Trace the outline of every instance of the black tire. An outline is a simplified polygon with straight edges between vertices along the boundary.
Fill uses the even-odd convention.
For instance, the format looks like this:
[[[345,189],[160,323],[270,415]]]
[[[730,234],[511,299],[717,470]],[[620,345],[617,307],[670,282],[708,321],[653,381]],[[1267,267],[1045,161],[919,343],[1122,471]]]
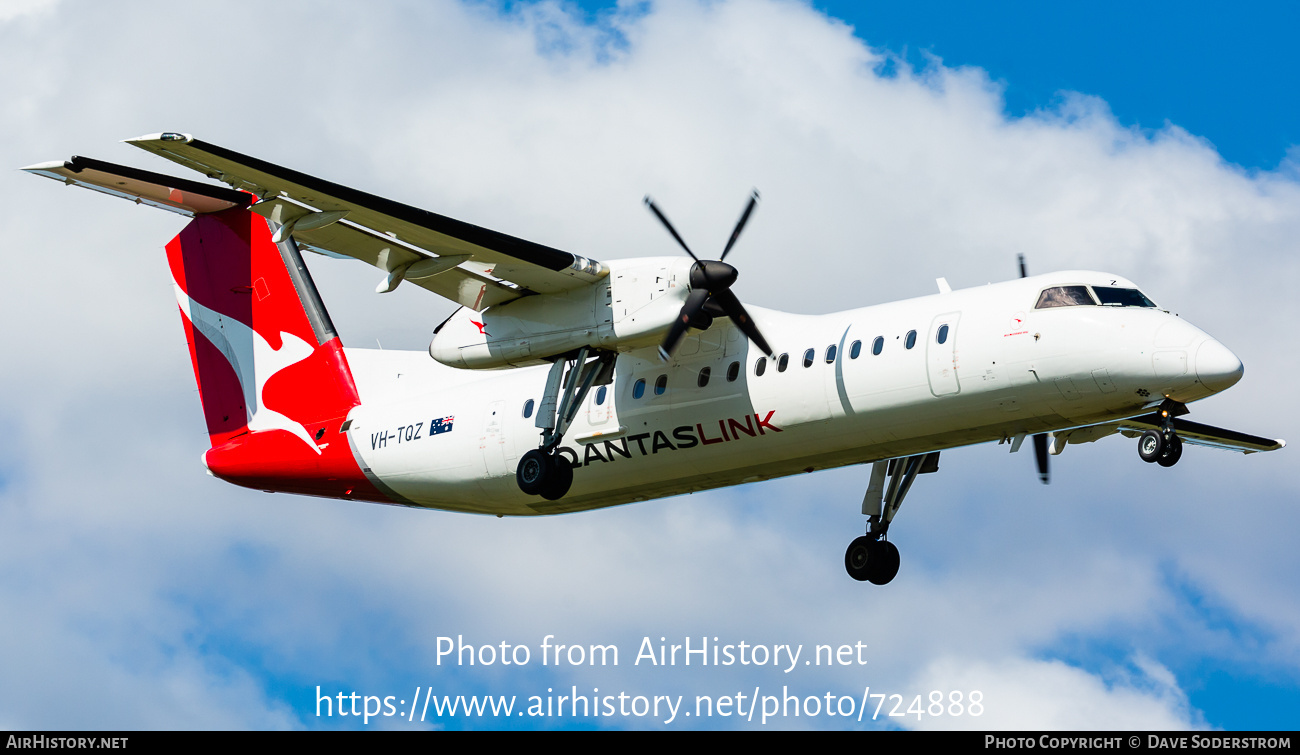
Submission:
[[[1157,461],[1160,466],[1168,468],[1173,466],[1180,460],[1183,446],[1181,439],[1174,434],[1165,445],[1165,449]]]
[[[534,449],[525,453],[519,462],[516,474],[517,483],[521,491],[529,495],[539,495],[547,484],[549,478],[553,476],[551,458],[540,450]]]
[[[553,501],[562,498],[569,490],[573,481],[573,468],[565,457],[556,455],[549,458],[550,466],[548,476],[539,493],[544,499]]]
[[[871,554],[872,560],[868,581],[878,585],[888,584],[894,579],[899,569],[901,561],[899,551],[891,542],[882,540],[874,543],[874,548]]]
[[[870,568],[874,561],[873,552],[876,541],[866,536],[861,536],[852,541],[848,547],[845,556],[845,567],[850,577],[858,581],[868,581]]]
[[[1164,452],[1166,444],[1164,438],[1160,432],[1153,430],[1147,430],[1139,439],[1138,447],[1139,455],[1143,461],[1150,463],[1154,463],[1158,461]]]

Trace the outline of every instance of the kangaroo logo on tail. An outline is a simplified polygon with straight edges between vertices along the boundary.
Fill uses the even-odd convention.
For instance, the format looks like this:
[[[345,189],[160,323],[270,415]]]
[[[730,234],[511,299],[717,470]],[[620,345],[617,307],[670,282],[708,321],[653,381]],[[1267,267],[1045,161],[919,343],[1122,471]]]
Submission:
[[[235,372],[243,390],[247,412],[247,426],[250,431],[281,429],[293,433],[319,455],[320,451],[303,424],[265,406],[263,392],[266,382],[278,372],[311,356],[315,350],[311,345],[291,333],[280,331],[281,349],[274,349],[263,336],[237,319],[225,316],[193,300],[174,280],[175,295],[183,314],[198,332],[208,339],[228,360]]]

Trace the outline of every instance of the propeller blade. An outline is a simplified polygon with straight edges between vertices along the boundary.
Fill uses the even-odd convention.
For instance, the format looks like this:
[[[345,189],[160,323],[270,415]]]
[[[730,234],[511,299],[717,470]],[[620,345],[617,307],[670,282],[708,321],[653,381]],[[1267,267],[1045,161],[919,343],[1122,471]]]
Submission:
[[[1035,456],[1038,472],[1041,480],[1043,484],[1048,484],[1050,479],[1048,445],[1048,435],[1043,433],[1033,435]]]
[[[731,319],[734,324],[764,353],[770,357],[775,357],[772,350],[750,317],[737,297],[728,289],[723,289],[712,293],[712,298]]]
[[[644,199],[644,203],[666,228],[672,236],[687,253],[691,257],[698,262],[699,258],[693,253],[666,217],[655,204],[651,198],[647,195]]]
[[[752,190],[751,196],[729,239],[719,260],[724,260],[736,242],[748,221],[750,216],[756,205],[759,197],[758,190]]]
[[[709,297],[709,292],[703,288],[696,288],[690,292],[677,318],[671,327],[659,349],[661,359],[667,361],[674,352],[677,345],[691,323],[703,308],[706,301]]]

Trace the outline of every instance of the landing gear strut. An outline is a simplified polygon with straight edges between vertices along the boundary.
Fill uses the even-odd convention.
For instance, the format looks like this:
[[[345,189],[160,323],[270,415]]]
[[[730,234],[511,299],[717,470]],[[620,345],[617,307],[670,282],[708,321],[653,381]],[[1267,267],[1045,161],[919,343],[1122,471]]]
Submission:
[[[525,453],[519,462],[516,473],[517,483],[521,491],[529,495],[539,495],[548,500],[558,500],[568,492],[573,480],[573,468],[568,461],[557,453],[559,446],[591,388],[595,385],[607,385],[611,382],[616,354],[583,347],[573,356],[557,359],[551,367],[535,423],[542,430],[539,448]],[[595,358],[587,361],[594,350]]]
[[[902,502],[918,474],[934,472],[938,469],[939,452],[874,462],[871,480],[862,505],[862,513],[868,517],[867,534],[852,541],[845,553],[845,569],[853,579],[880,585],[888,584],[897,574],[900,564],[899,552],[896,546],[886,539],[888,529]]]

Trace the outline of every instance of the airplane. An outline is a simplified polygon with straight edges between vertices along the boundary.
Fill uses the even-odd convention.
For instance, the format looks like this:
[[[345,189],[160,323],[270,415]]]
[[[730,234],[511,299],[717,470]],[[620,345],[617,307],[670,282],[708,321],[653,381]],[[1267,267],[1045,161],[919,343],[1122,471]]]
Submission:
[[[190,221],[165,247],[211,444],[202,459],[209,475],[252,489],[502,516],[533,516],[576,512],[849,465],[872,465],[861,509],[866,529],[845,550],[845,569],[855,580],[884,585],[896,576],[901,560],[889,528],[918,475],[936,472],[941,451],[996,440],[1016,452],[1031,436],[1040,479],[1049,482],[1049,456],[1116,434],[1137,439],[1140,459],[1171,468],[1181,457],[1184,442],[1250,453],[1281,449],[1285,442],[1188,421],[1186,404],[1229,388],[1241,379],[1244,367],[1227,346],[1155,303],[1134,282],[1110,273],[1076,270],[1028,276],[987,286],[954,290],[940,277],[936,294],[818,316],[745,307],[731,290],[739,271],[726,261],[758,203],[753,193],[718,260],[698,257],[650,197],[644,203],[688,256],[598,261],[412,207],[272,164],[180,133],[166,132],[126,140],[230,187],[79,157],[24,168],[31,173],[188,216]],[[304,262],[302,251],[367,262],[381,271],[378,294],[408,282],[460,305],[437,329],[427,352],[344,348]]]

